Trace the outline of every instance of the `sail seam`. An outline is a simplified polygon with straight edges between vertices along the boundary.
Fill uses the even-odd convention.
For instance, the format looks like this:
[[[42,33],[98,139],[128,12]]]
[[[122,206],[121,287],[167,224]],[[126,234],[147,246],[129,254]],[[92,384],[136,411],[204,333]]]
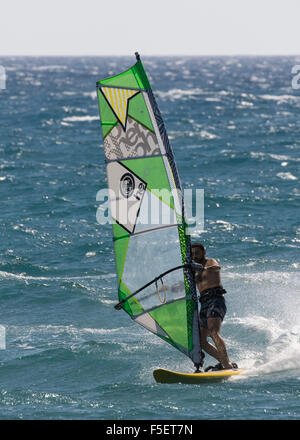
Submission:
[[[130,234],[119,237],[113,237],[113,241],[117,241],[117,240],[135,236],[150,232],[155,232],[153,231],[164,229],[173,227],[182,226],[182,224],[174,224],[170,225],[167,225],[158,227],[145,230]]]
[[[168,155],[159,153],[160,154],[152,155],[148,155],[129,157],[123,157],[115,159],[109,159],[105,158],[105,163],[117,162],[131,160],[141,159],[145,158],[160,157],[168,157],[166,156]]]
[[[102,84],[96,84],[96,88],[99,89],[106,87],[109,88],[113,88],[124,89],[137,91],[144,92],[148,91],[146,89],[130,87],[110,85]]]

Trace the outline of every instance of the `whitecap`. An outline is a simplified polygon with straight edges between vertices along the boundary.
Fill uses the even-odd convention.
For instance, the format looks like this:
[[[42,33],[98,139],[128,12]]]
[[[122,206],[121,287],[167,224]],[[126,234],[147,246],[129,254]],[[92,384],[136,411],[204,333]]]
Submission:
[[[205,101],[210,102],[220,102],[220,99],[218,98],[212,97],[209,97],[205,98]]]
[[[265,94],[267,95],[259,95],[260,98],[266,100],[270,100],[277,101],[279,104],[290,101],[298,101],[300,100],[300,96],[286,95],[271,95]]]
[[[67,68],[67,66],[63,65],[46,65],[44,66],[34,66],[30,69],[33,71],[57,71],[66,70]]]
[[[234,229],[234,225],[228,222],[221,220],[216,220],[216,223],[221,225],[223,226],[225,230],[230,231],[232,231]]]
[[[298,180],[296,176],[295,176],[289,172],[281,172],[276,174],[277,176],[284,180]]]
[[[45,276],[34,276],[26,275],[25,273],[21,273],[17,274],[4,271],[0,271],[0,279],[3,278],[8,278],[25,280],[40,281],[76,281],[76,280],[80,281],[88,279],[91,280],[101,280],[111,278],[115,278],[116,276],[115,274],[95,275],[86,275],[74,277],[66,276],[57,277],[53,276],[43,277]]]
[[[182,90],[184,89],[171,89],[166,92],[160,91],[156,92],[159,97],[163,99],[169,99],[173,100],[180,99],[187,97],[191,97],[197,95],[203,94],[203,90],[198,88],[193,88],[195,89]]]
[[[88,116],[72,116],[63,118],[63,121],[66,122],[89,122],[97,120],[99,120],[99,117],[97,116],[92,116],[86,115]]]
[[[246,101],[241,101],[240,106],[238,106],[238,108],[241,107],[253,107],[254,104],[250,102]]]
[[[88,252],[84,255],[88,258],[92,257],[96,255],[96,252],[92,251],[94,252]]]
[[[83,92],[82,95],[88,97],[92,98],[93,100],[97,99],[97,92],[95,91],[91,92]]]
[[[264,77],[257,77],[256,75],[252,75],[250,79],[250,81],[255,82],[263,83],[267,81],[266,80]]]
[[[200,136],[203,138],[208,139],[213,139],[217,138],[217,136],[205,130],[201,130],[200,132]]]

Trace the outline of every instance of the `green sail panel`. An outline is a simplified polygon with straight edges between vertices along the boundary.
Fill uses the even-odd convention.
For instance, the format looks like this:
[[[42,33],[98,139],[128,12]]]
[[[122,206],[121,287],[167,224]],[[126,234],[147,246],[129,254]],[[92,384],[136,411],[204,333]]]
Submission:
[[[128,116],[129,116],[143,126],[152,132],[154,132],[154,128],[146,105],[144,97],[142,93],[139,93],[133,97],[130,101],[128,107]]]
[[[112,225],[113,228],[114,244],[116,260],[116,264],[117,270],[118,280],[121,281],[128,246],[130,237],[129,233],[121,226],[114,222]]]
[[[139,60],[136,64],[126,71],[112,77],[101,80],[97,82],[97,86],[107,86],[128,88],[145,89],[151,89],[151,87],[145,71],[142,62]]]
[[[182,266],[191,261],[190,239],[187,233],[181,187],[173,153],[170,146],[163,122],[142,63],[139,59],[136,64],[124,72],[97,82],[97,89],[104,150],[106,159],[110,206],[118,285],[118,294],[115,298],[119,301],[119,306],[135,321],[189,357],[195,364],[200,362],[200,343],[197,298],[194,277],[190,270]]]
[[[189,342],[187,322],[188,317],[186,309],[186,301],[187,300],[183,299],[166,305],[155,309],[150,314],[160,325],[172,341],[179,346],[184,347],[187,354],[189,350]]]

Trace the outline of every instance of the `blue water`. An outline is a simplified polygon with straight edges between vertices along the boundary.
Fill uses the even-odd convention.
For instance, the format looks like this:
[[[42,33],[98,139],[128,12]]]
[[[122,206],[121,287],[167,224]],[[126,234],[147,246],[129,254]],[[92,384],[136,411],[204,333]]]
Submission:
[[[129,320],[126,314],[113,308],[116,301],[116,279],[110,225],[100,226],[96,220],[96,191],[107,186],[95,88],[96,80],[117,73],[133,64],[134,57],[112,58],[11,58],[0,58],[6,70],[6,90],[0,90],[0,186],[1,195],[0,323],[6,336],[6,349],[0,350],[0,419],[300,419],[300,374],[299,203],[300,91],[291,87],[291,70],[300,60],[295,57],[237,57],[143,58],[167,128],[184,188],[203,188],[205,195],[205,233],[195,227],[192,237],[206,244],[209,256],[217,259],[222,266],[223,284],[227,291],[227,312],[222,329],[231,359],[247,370],[247,374],[220,384],[192,385],[159,385],[154,382],[152,371],[159,366],[181,371],[192,371],[192,365],[188,358]],[[207,356],[206,365],[214,361]]]

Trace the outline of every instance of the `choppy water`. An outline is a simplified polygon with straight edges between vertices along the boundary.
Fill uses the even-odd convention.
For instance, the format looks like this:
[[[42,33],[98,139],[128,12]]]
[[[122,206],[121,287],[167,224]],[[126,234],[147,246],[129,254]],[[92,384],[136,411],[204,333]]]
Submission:
[[[300,330],[299,247],[300,237],[299,214],[299,133],[300,91],[291,88],[291,68],[300,62],[296,57],[239,57],[147,58],[143,60],[148,73],[170,137],[184,188],[203,188],[205,192],[205,233],[193,230],[193,237],[204,242],[208,249],[208,255],[219,260],[223,271],[223,283],[228,292],[227,299],[228,313],[222,327],[231,359],[249,372],[225,383],[195,386],[187,385],[158,385],[152,379],[152,370],[160,366],[182,371],[191,371],[191,362],[173,348],[130,321],[125,313],[114,311],[116,284],[110,226],[99,226],[96,221],[96,192],[106,186],[95,86],[96,80],[117,73],[133,64],[134,58],[0,58],[7,75],[6,90],[0,90],[0,188],[1,194],[0,323],[6,330],[6,349],[0,351],[0,418],[5,419],[223,419],[298,419],[300,415]]]

